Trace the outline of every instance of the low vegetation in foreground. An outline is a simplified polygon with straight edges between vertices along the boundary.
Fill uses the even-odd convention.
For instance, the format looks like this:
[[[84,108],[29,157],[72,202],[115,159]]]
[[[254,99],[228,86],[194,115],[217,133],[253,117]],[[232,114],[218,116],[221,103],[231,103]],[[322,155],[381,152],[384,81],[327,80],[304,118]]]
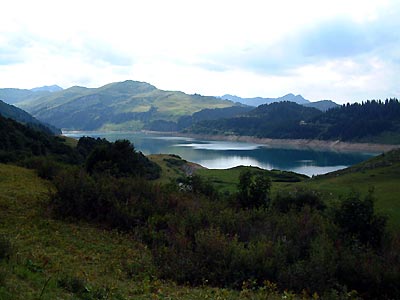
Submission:
[[[49,156],[34,153],[27,145],[21,154],[22,160],[15,156],[9,161],[36,169],[32,170],[10,165],[0,164],[0,298],[9,299],[293,299],[394,299],[400,298],[400,239],[397,230],[388,230],[386,216],[375,210],[375,203],[379,203],[379,191],[362,194],[350,193],[335,201],[328,201],[314,189],[307,189],[307,182],[317,182],[292,173],[243,168],[231,173],[237,175],[236,188],[232,182],[227,189],[221,191],[213,185],[217,178],[207,179],[198,168],[172,155],[152,159],[161,162],[159,166],[135,150],[132,144],[126,141],[112,143],[99,139],[83,138],[68,152],[63,148],[45,148]],[[50,156],[51,149],[65,150]],[[55,146],[63,141],[55,140]],[[7,157],[5,149],[2,156]]]

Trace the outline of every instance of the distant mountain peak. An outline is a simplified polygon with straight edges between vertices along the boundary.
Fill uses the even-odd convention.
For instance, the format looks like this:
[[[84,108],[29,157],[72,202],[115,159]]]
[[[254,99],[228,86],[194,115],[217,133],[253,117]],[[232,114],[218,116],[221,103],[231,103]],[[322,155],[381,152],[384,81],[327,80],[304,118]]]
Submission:
[[[50,92],[57,92],[62,90],[64,89],[57,85],[52,85],[50,86],[46,86],[38,87],[31,89],[31,91],[36,92],[41,92],[45,91]]]
[[[236,102],[240,102],[240,103],[252,106],[256,106],[256,107],[263,104],[270,104],[276,102],[288,101],[293,102],[300,104],[305,104],[311,102],[300,95],[294,95],[293,93],[289,93],[281,97],[275,98],[265,98],[261,97],[247,98],[243,98],[236,96],[228,94],[226,94],[220,97],[220,98]]]

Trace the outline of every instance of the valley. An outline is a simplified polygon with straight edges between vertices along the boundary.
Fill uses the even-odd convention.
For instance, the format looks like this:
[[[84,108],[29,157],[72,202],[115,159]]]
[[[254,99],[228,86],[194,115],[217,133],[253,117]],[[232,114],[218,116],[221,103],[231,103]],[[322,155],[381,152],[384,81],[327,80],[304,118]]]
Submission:
[[[1,104],[0,116],[0,298],[9,299],[148,299],[378,299],[394,299],[400,295],[397,283],[400,279],[398,181],[400,177],[400,159],[398,146],[399,104],[397,99],[345,105],[324,111],[290,102],[275,102],[254,108],[213,97],[161,91],[146,83],[127,81],[92,89],[77,87],[64,90],[45,91],[46,95],[17,104],[28,109],[37,119],[11,105]],[[58,127],[76,130],[59,137],[41,122],[49,121]]]

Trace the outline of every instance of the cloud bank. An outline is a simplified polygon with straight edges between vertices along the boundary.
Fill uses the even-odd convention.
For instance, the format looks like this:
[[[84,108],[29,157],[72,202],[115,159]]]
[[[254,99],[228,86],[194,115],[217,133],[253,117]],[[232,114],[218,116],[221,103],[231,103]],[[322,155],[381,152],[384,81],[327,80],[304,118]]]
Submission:
[[[0,19],[0,87],[30,88],[43,85],[56,84],[66,87],[75,85],[98,86],[114,81],[130,79],[149,82],[163,89],[172,89],[208,95],[236,94],[243,97],[276,97],[290,92],[300,94],[311,100],[332,99],[338,102],[349,102],[399,96],[400,46],[399,21],[400,5],[394,1],[278,1],[200,1],[96,1],[25,1],[17,0],[3,5],[4,17]]]

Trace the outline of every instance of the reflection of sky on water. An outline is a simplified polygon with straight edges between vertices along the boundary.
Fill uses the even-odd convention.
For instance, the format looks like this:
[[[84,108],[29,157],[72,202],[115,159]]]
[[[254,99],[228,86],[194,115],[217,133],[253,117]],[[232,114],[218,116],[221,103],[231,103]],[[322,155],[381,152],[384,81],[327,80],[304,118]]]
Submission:
[[[331,172],[360,162],[374,155],[369,153],[345,152],[323,151],[317,151],[310,149],[277,148],[251,143],[234,142],[224,141],[207,141],[184,137],[178,137],[160,136],[152,134],[138,133],[116,132],[109,133],[103,132],[79,132],[77,133],[68,133],[64,135],[78,138],[82,136],[88,136],[104,138],[110,141],[114,141],[118,139],[129,139],[134,145],[136,150],[143,152],[145,154],[176,154],[187,160],[200,164],[208,168],[219,169],[229,168],[241,165],[247,165],[256,166],[266,169],[276,169],[292,171],[310,176],[320,174]]]
[[[203,143],[199,143],[181,144],[177,144],[173,146],[180,147],[187,147],[192,148],[198,150],[214,150],[219,151],[240,150],[253,150],[257,149],[261,146],[260,145],[254,144],[241,143],[223,142],[207,142]]]
[[[198,162],[201,165],[207,168],[214,169],[222,169],[231,168],[242,165],[247,166],[257,166],[264,169],[273,169],[273,167],[269,164],[260,163],[259,161],[249,157],[233,156],[229,157],[223,157],[217,160],[213,159],[209,160],[202,160]]]

